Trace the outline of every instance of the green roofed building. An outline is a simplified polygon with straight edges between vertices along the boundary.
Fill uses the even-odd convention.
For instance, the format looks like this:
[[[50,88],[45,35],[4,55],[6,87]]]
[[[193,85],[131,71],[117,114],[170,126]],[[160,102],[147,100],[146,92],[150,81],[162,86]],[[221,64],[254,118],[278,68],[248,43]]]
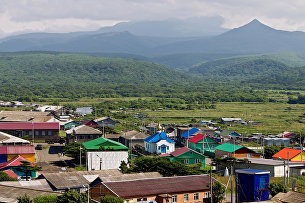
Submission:
[[[235,145],[227,143],[223,143],[225,144],[220,145],[215,148],[215,157],[227,157],[246,158],[261,158],[261,154],[258,153],[248,148],[243,146]]]
[[[110,149],[108,150],[124,151],[128,151],[128,147],[120,143],[106,138],[101,137],[87,142],[84,142],[83,145],[86,149],[87,150],[97,150],[101,149],[101,147],[105,149],[105,150]]]

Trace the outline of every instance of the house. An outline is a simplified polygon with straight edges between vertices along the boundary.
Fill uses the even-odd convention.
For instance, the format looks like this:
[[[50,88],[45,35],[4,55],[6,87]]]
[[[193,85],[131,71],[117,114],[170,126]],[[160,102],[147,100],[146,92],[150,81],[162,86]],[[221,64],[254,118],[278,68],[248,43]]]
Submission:
[[[286,170],[286,175],[289,171],[289,167],[290,168],[290,172],[291,176],[293,174],[292,171],[293,169],[299,167],[303,167],[304,164],[299,163],[295,162],[291,162],[288,169],[287,162],[286,161],[286,166],[284,166],[284,161],[282,160],[264,159],[250,158],[246,158],[251,162],[244,164],[246,163],[239,164],[238,162],[235,166],[236,169],[246,169],[265,170],[270,171],[270,177],[284,177],[284,175]],[[241,158],[239,159],[243,159],[245,158]],[[221,170],[221,168],[218,169]]]
[[[227,157],[244,158],[261,158],[261,154],[258,153],[246,147],[232,144],[227,143],[223,143],[223,144],[216,147],[215,150],[215,157]]]
[[[164,154],[173,152],[175,149],[175,142],[167,137],[167,135],[164,131],[160,132],[160,131],[152,135],[145,139],[144,138],[144,143],[145,151],[147,151],[149,153]]]
[[[48,182],[51,187],[53,191],[59,191],[63,192],[72,189],[79,191],[83,191],[85,190],[84,186],[87,186],[98,177],[102,177],[119,176],[123,174],[118,170],[116,169],[112,169],[110,170],[86,171],[64,172],[66,173],[44,173],[39,176],[38,179],[44,179]]]
[[[148,137],[149,136],[145,133],[140,132],[132,130],[133,131],[128,131],[121,134],[120,133],[119,142],[130,148],[134,148],[136,146],[144,147],[144,139]]]
[[[26,111],[0,111],[0,122],[32,122],[36,123],[47,122],[52,122],[54,118],[54,116],[52,113],[48,112],[27,111]]]
[[[238,133],[234,131],[235,132],[230,133],[229,135],[230,139],[239,139],[241,136],[242,135]]]
[[[99,126],[105,126],[112,127],[116,127],[116,122],[112,119],[108,117],[103,117],[93,120],[97,123],[98,123]]]
[[[290,139],[288,138],[264,138],[264,145],[267,146],[283,146],[288,147],[290,144]]]
[[[31,143],[27,140],[20,138],[14,136],[3,132],[0,132],[0,146],[15,145],[13,146],[20,145],[30,145]]]
[[[216,147],[220,145],[221,144],[214,139],[207,135],[199,134],[195,135],[197,136],[192,137],[189,141],[189,148],[190,148],[198,152],[203,153],[205,154],[213,157],[214,156],[215,148]]]
[[[11,135],[18,137],[22,137],[26,135],[28,135],[36,140],[41,140],[58,139],[59,137],[59,131],[60,127],[58,122],[45,122],[41,123],[21,122],[0,122],[0,131],[4,132]],[[33,134],[34,131],[34,136]]]
[[[88,119],[84,119],[86,120],[82,121],[80,125],[86,125],[86,126],[94,128],[99,126],[98,123],[93,120]]]
[[[93,107],[79,107],[81,108],[76,108],[75,112],[73,113],[78,114],[79,114],[83,116],[88,114],[92,114],[93,109],[91,108]]]
[[[71,127],[76,127],[82,124],[80,123],[82,122],[78,121],[71,120],[71,121],[64,123],[64,125],[63,129],[66,130],[73,128]]]
[[[290,160],[288,161],[295,162],[305,162],[305,152],[303,151],[301,156],[301,150],[294,149],[288,148],[284,148],[277,153],[272,156],[275,159]]]
[[[205,168],[205,156],[193,150],[186,147],[185,147],[178,149],[173,152],[169,154],[164,154],[159,156],[166,157],[168,157],[172,162],[177,161],[186,165],[191,165],[199,163],[202,163],[201,167],[204,168]]]
[[[66,143],[68,144],[74,142],[84,142],[99,138],[100,137],[102,136],[102,132],[97,129],[83,125],[81,125],[70,129],[66,131]]]
[[[87,151],[86,165],[88,171],[95,170],[113,169],[117,169],[119,168],[122,161],[123,161],[128,164],[128,147],[127,147],[122,144],[106,138],[100,137],[100,138],[83,143],[83,145]]]
[[[19,145],[14,146],[10,146],[0,146],[0,163],[3,163],[9,161],[19,155],[33,163],[35,163],[35,150],[34,146],[30,145],[23,145],[17,146]]]
[[[177,144],[179,144],[181,146],[186,146],[187,144],[187,140],[199,133],[199,129],[194,127],[195,128],[186,128],[186,129],[183,133],[178,133],[177,136]],[[181,128],[180,127],[180,132],[181,132]]]
[[[151,122],[153,123],[149,123],[146,127],[146,129],[152,133],[154,133],[163,128],[162,127],[159,123]]]
[[[24,170],[17,170],[19,169],[15,168],[24,163],[23,162],[25,161],[30,163],[30,166],[34,166],[34,163],[27,159],[26,159],[20,155],[18,155],[8,161],[3,163],[0,163],[0,171],[9,170],[13,171],[16,175],[20,176],[31,175],[31,177],[36,177],[36,172],[34,171],[31,172],[31,174],[25,174]]]
[[[100,188],[100,196],[91,197],[96,200],[100,200],[101,196],[109,195],[116,196],[123,198],[127,202],[142,202],[140,201],[163,203],[167,202],[171,203],[184,202],[186,203],[191,202],[208,202],[210,194],[209,191],[209,175],[195,175],[191,176],[182,176],[170,177],[154,178],[138,180],[121,181],[111,182],[102,182]]]

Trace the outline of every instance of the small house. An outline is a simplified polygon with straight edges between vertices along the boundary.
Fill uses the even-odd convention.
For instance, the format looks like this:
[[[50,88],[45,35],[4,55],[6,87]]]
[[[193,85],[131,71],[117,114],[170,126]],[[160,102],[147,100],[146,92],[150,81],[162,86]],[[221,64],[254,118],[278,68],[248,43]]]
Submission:
[[[97,129],[84,125],[80,125],[80,126],[73,128],[70,129],[66,131],[66,143],[68,144],[72,142],[84,142],[99,138],[100,137],[102,136],[102,132]]]
[[[284,148],[277,153],[272,156],[274,159],[278,159],[287,160],[294,162],[305,162],[305,152],[303,151],[301,156],[301,150],[288,148]]]
[[[98,123],[93,120],[88,119],[84,119],[86,120],[82,121],[80,125],[86,125],[86,126],[94,128],[99,126]]]
[[[261,154],[258,153],[246,147],[232,144],[227,143],[223,143],[223,144],[216,147],[215,150],[215,157],[227,157],[244,158],[261,158]]]
[[[195,164],[202,163],[201,167],[204,168],[205,166],[205,156],[193,150],[186,147],[185,147],[178,149],[173,152],[169,154],[160,155],[163,157],[168,157],[172,162],[177,161],[186,165],[191,165]]]
[[[34,163],[27,159],[19,155],[18,155],[8,161],[3,163],[0,163],[0,171],[10,170],[14,172],[16,175],[21,176],[30,175],[32,177],[36,177],[36,173],[35,171],[31,171],[30,174],[26,174],[26,173],[25,169],[20,166],[21,164],[22,166],[23,162],[28,162],[30,166],[34,166]],[[17,168],[19,165],[21,170],[19,170]]]
[[[162,132],[158,132],[152,135],[145,139],[144,138],[144,143],[145,151],[147,151],[149,153],[164,154],[173,152],[175,149],[175,142],[169,138],[168,138],[166,133],[163,130]]]
[[[112,128],[116,127],[116,122],[112,119],[108,117],[102,117],[94,120],[99,126],[103,126],[114,127]]]
[[[189,141],[189,148],[190,148],[198,152],[203,153],[205,154],[213,157],[214,156],[215,148],[216,147],[220,145],[221,144],[214,139],[207,135],[199,134],[195,135],[197,136],[192,137]]]

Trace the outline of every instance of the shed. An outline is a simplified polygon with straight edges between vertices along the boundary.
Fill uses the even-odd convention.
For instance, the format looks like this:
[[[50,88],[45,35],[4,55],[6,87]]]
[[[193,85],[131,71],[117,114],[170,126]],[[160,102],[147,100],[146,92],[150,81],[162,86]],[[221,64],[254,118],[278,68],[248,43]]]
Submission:
[[[269,189],[268,191],[269,183],[269,176],[270,172],[268,171],[259,170],[247,169],[244,169],[240,170],[235,170],[236,174],[237,194],[238,202],[253,202],[264,201],[269,200]]]

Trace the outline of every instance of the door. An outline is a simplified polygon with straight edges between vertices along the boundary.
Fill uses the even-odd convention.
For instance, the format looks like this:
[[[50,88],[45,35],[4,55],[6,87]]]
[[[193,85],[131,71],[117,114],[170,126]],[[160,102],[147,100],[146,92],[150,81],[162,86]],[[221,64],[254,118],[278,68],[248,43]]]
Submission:
[[[166,153],[166,148],[167,146],[166,145],[162,145],[161,148],[161,153]]]

